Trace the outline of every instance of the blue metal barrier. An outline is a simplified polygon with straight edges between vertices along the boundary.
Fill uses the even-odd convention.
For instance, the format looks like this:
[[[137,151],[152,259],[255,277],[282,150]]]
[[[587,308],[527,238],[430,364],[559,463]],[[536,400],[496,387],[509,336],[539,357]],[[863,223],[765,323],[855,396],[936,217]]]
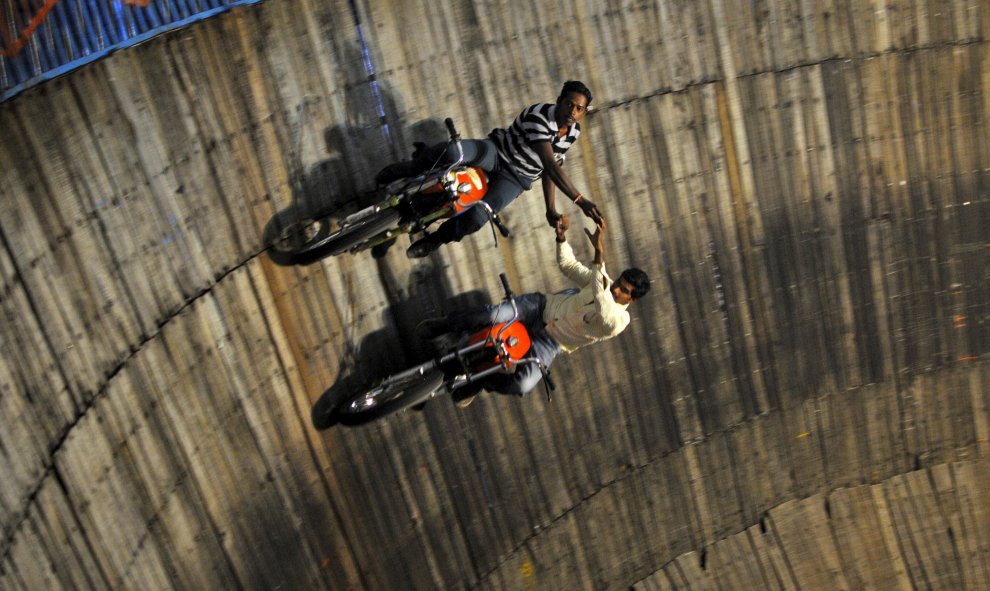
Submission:
[[[141,7],[142,0],[8,0],[0,5],[0,102],[4,102],[29,87],[60,75],[107,55],[113,51],[139,43],[161,33],[227,11],[233,6],[256,3],[264,0],[151,0]]]

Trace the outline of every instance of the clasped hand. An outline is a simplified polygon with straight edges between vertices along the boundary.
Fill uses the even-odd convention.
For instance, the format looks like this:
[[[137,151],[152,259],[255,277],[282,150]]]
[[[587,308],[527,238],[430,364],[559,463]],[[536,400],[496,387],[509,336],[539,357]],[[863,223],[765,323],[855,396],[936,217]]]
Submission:
[[[604,218],[596,205],[588,199],[583,198],[575,204],[579,207],[584,215],[590,218],[596,225],[600,225],[604,222]],[[548,209],[546,212],[546,218],[549,225],[556,228],[562,215],[554,209]]]

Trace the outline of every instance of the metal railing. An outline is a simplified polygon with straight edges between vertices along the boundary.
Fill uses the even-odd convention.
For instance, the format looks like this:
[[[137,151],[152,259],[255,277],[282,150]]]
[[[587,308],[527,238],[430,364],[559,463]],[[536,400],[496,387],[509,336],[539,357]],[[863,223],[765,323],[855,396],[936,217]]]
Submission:
[[[161,33],[223,12],[237,5],[252,4],[263,0],[0,0],[0,103],[7,100],[29,87],[62,74],[106,55],[113,51],[139,43]]]

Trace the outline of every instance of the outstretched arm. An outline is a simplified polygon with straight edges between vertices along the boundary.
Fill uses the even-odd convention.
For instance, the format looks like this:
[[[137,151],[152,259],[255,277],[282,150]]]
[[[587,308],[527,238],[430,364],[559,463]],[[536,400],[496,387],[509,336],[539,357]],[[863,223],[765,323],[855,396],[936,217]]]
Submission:
[[[611,291],[611,285],[606,276],[604,269],[604,241],[605,225],[604,220],[593,233],[585,229],[586,234],[591,242],[595,252],[594,271],[596,278],[594,289],[594,299],[598,314],[597,321],[601,323],[602,330],[613,336],[623,330],[628,324],[629,318],[623,307],[617,306]]]
[[[603,218],[596,205],[581,194],[575,187],[554,157],[550,143],[547,141],[531,144],[543,164],[544,191],[546,196],[546,179],[548,179],[579,207],[585,215],[593,220],[596,224],[600,224]],[[547,200],[548,205],[554,204],[552,198]],[[547,216],[549,221],[551,211],[548,207]]]
[[[605,223],[603,219],[596,228],[595,232],[592,234],[586,227],[584,230],[590,241],[594,249],[595,256],[594,263],[598,265],[604,265],[604,243],[603,239],[605,228]]]
[[[566,241],[566,232],[569,227],[569,217],[565,214],[563,214],[555,227],[557,247],[557,259],[558,265],[563,274],[577,285],[582,286],[586,285],[594,279],[594,272],[575,258],[572,248]]]
[[[547,175],[542,175],[542,185],[546,207],[546,219],[551,226],[556,228],[561,216],[556,210],[555,203],[555,189],[556,187]]]

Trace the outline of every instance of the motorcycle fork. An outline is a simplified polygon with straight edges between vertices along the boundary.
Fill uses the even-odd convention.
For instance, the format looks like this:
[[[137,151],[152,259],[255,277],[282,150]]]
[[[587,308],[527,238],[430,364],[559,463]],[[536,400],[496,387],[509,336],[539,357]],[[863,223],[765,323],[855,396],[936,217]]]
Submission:
[[[442,368],[449,367],[457,368],[453,371],[460,370],[465,377],[461,378],[455,377],[447,380],[446,389],[449,393],[467,384],[472,383],[496,373],[504,371],[502,364],[493,362],[490,366],[480,369],[472,367],[484,362],[483,358],[474,359],[483,349],[492,349],[492,359],[497,355],[498,342],[489,337],[461,347],[442,356],[436,361]]]

